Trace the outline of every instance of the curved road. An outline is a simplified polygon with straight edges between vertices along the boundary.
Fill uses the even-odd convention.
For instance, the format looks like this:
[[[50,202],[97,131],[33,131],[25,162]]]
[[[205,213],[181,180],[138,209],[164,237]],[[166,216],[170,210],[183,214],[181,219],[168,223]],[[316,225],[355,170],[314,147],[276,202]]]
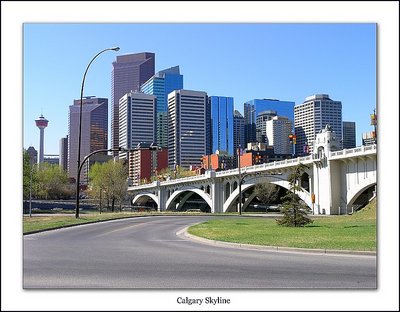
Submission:
[[[23,282],[24,288],[155,288],[282,288],[376,288],[376,256],[322,255],[238,249],[205,245],[178,237],[175,233],[191,224],[203,221],[211,217],[191,216],[159,216],[124,219],[85,225],[28,235],[24,235],[23,258]]]

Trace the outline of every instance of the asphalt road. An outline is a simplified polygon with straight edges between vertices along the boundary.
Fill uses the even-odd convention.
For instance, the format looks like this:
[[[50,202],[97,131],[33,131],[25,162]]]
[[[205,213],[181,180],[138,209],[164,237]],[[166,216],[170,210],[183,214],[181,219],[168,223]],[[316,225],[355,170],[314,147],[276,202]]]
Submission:
[[[23,257],[23,288],[121,288],[154,289],[249,288],[260,289],[273,288],[277,289],[286,288],[376,288],[376,256],[325,255],[237,249],[205,245],[178,237],[175,233],[190,224],[206,220],[210,217],[190,216],[161,216],[124,219],[79,226],[34,234],[24,236]]]

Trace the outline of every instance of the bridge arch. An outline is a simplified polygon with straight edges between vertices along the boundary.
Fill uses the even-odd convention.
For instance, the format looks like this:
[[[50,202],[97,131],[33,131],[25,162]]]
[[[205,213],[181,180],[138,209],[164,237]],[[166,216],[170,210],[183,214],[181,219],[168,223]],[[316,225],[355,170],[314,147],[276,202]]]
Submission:
[[[172,193],[172,194],[168,199],[166,203],[166,208],[167,210],[171,209],[171,205],[179,195],[186,192],[198,194],[201,198],[205,200],[211,210],[212,204],[210,195],[206,193],[202,190],[198,188],[190,187],[183,187]],[[192,194],[188,195],[185,195],[185,202]],[[180,203],[180,207],[185,203],[183,202],[184,203]]]
[[[143,205],[150,200],[148,199],[151,198],[157,205],[158,210],[159,208],[159,201],[158,196],[157,196],[152,193],[142,193],[137,195],[136,195],[132,201],[132,205],[136,204]]]
[[[373,186],[377,184],[376,179],[377,178],[373,178],[369,179],[363,180],[363,182],[353,186],[347,193],[347,208],[351,208],[357,199],[364,191]]]
[[[241,191],[244,192],[257,184],[266,182],[274,184],[282,187],[288,190],[290,189],[290,185],[288,181],[284,180],[280,177],[276,177],[270,176],[266,177],[260,176],[261,177],[254,176],[250,177],[246,183],[242,184]],[[224,202],[223,212],[231,212],[235,211],[236,207],[235,203],[238,201],[239,194],[239,190],[237,187],[231,194],[228,199]],[[303,188],[301,192],[297,192],[297,195],[306,203],[308,207],[312,208],[311,197],[309,193],[305,190]]]

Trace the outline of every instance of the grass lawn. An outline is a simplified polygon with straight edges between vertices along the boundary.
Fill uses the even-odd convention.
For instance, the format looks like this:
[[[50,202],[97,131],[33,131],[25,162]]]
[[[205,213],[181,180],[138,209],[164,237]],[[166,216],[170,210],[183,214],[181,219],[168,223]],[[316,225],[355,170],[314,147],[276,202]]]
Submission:
[[[188,233],[209,239],[230,242],[272,246],[325,249],[347,250],[376,251],[376,203],[374,199],[372,202],[360,211],[351,215],[319,217],[315,217],[313,223],[306,226],[296,228],[279,226],[274,219],[258,218],[236,218],[216,219],[210,220],[204,223],[190,227]]]

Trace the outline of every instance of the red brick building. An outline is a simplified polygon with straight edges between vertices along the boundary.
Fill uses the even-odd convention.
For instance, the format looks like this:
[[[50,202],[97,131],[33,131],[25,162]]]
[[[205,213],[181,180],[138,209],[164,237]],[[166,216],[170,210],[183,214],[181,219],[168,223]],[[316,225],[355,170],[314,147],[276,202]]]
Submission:
[[[139,185],[141,181],[146,180],[144,181],[150,182],[152,176],[156,175],[160,171],[168,167],[168,149],[156,150],[145,149],[139,149],[129,152],[129,177],[132,181],[132,185]]]
[[[207,170],[211,169],[216,171],[232,169],[236,167],[234,163],[234,158],[235,157],[224,154],[214,154],[210,155],[205,155],[201,158],[202,166],[205,170]]]

